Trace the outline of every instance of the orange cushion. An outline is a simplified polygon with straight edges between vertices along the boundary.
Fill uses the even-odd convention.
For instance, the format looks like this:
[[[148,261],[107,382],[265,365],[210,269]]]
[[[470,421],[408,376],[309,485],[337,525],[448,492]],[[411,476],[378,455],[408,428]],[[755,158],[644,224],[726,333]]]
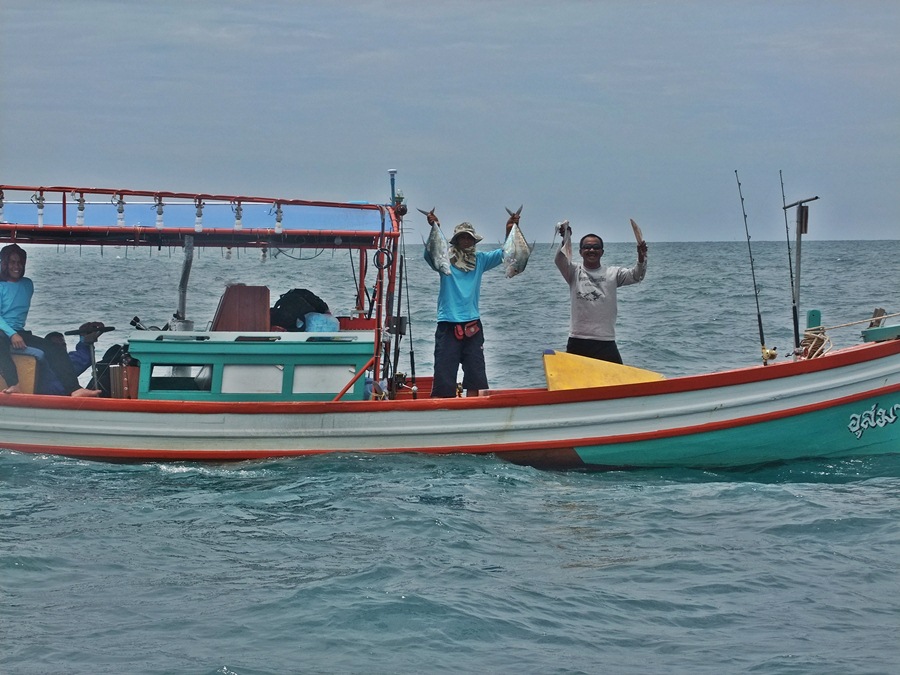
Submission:
[[[37,360],[32,356],[24,354],[12,354],[12,360],[16,367],[19,379],[19,385],[23,393],[33,394],[34,390],[37,367]],[[0,392],[8,386],[3,377],[0,375]]]

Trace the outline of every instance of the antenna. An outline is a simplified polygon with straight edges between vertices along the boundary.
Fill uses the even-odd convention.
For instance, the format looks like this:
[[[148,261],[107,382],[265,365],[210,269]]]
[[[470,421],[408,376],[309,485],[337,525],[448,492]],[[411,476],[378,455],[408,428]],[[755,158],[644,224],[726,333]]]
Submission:
[[[391,203],[393,204],[395,200],[396,196],[396,185],[395,183],[397,171],[396,169],[389,169],[391,192]]]

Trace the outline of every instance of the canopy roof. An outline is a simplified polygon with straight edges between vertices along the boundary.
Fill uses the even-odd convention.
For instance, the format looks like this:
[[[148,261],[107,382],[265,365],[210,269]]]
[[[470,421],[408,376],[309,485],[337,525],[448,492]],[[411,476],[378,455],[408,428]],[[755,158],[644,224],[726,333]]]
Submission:
[[[55,244],[181,246],[186,237],[193,236],[195,246],[349,248],[375,248],[385,246],[387,239],[399,236],[399,224],[391,206],[360,203],[339,203],[275,198],[127,190],[121,189],[0,185],[0,241]]]

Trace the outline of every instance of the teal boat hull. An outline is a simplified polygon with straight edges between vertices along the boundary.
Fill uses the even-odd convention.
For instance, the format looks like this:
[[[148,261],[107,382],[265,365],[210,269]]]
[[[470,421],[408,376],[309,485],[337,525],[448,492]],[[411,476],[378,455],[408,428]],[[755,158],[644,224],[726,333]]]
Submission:
[[[722,468],[746,466],[811,458],[847,458],[900,453],[900,394],[861,400],[816,411],[806,411],[773,419],[750,421],[727,428],[632,442],[586,445],[574,449],[584,467],[669,467]]]

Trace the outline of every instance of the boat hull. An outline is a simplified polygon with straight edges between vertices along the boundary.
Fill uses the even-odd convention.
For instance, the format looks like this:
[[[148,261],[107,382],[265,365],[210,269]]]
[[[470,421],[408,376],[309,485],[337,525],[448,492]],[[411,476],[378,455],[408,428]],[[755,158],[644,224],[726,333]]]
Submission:
[[[13,396],[0,398],[0,445],[11,450],[121,461],[183,460],[192,461],[244,460],[328,453],[494,453],[513,462],[554,469],[580,468],[589,469],[672,467],[727,468],[814,457],[833,458],[867,456],[900,452],[900,340],[839,350],[818,359],[644,383],[564,391],[518,390],[492,393],[477,398],[376,401],[222,403]]]

